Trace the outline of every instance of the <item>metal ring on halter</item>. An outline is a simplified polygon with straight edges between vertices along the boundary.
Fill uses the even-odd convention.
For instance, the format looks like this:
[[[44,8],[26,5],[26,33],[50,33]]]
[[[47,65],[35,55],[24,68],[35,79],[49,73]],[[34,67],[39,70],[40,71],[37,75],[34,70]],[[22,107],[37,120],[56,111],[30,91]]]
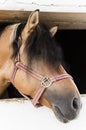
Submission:
[[[50,78],[48,77],[44,77],[41,82],[41,86],[45,86],[47,88],[51,86],[52,84],[52,82]]]

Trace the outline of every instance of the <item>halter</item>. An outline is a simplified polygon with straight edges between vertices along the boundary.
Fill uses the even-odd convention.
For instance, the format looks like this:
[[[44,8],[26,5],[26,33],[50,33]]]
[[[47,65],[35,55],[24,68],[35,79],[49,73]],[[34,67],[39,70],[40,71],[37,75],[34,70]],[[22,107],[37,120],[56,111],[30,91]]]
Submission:
[[[45,76],[44,78],[42,75],[41,75],[37,73],[31,69],[26,66],[27,65],[22,64],[20,59],[20,55],[19,52],[15,60],[14,68],[12,74],[11,79],[10,79],[12,84],[15,86],[14,83],[14,79],[16,75],[17,70],[19,69],[25,72],[26,73],[30,74],[32,77],[40,81],[41,84],[39,89],[38,90],[36,94],[32,100],[32,104],[35,106],[36,106],[39,100],[46,89],[51,86],[54,82],[62,80],[67,78],[71,78],[72,80],[72,76],[66,73],[67,74],[63,74],[58,76],[57,75],[50,78]],[[19,91],[21,95],[27,99],[29,99],[29,97]]]

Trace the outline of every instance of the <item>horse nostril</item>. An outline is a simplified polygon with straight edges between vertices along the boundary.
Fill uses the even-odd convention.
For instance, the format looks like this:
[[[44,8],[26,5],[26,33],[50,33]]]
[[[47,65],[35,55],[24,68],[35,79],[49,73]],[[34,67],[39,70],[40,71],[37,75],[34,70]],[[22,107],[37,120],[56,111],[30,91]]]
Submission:
[[[78,98],[74,98],[72,102],[72,107],[74,110],[78,110],[79,106],[79,103]]]

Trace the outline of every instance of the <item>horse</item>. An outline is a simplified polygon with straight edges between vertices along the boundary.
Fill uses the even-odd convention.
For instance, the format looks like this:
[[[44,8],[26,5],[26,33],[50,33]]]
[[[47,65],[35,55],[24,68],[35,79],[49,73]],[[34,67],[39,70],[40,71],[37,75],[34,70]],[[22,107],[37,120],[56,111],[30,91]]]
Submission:
[[[37,106],[37,104],[39,104],[43,105],[51,109],[59,120],[64,123],[68,122],[74,119],[78,116],[82,106],[80,94],[76,85],[75,84],[73,79],[71,75],[67,73],[62,64],[62,52],[61,48],[56,41],[54,37],[58,29],[57,25],[49,29],[45,24],[39,22],[39,10],[37,10],[32,12],[27,20],[27,22],[23,23],[17,23],[9,25],[6,26],[0,34],[0,97],[3,93],[11,83],[13,84],[15,88],[19,91],[21,95],[28,99],[30,95],[33,106]]]

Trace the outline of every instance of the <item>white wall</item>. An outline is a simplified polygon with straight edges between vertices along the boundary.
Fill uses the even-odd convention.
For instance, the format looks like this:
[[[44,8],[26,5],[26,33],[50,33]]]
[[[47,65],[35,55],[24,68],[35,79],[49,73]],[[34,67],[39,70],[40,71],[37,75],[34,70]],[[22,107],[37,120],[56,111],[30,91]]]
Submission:
[[[78,119],[72,121],[66,124],[64,124],[58,121],[55,117],[52,111],[52,110],[49,109],[45,107],[35,108],[33,106],[30,101],[24,100],[23,99],[19,100],[0,100],[0,130],[86,130],[86,97],[82,97],[83,106],[80,114],[78,118]]]
[[[0,3],[0,9],[5,9],[3,10],[7,9],[10,10],[8,9],[25,10],[31,10],[31,11],[36,9],[38,8],[42,11],[46,11],[50,12],[48,11],[55,12],[86,12],[86,0],[1,0]]]

